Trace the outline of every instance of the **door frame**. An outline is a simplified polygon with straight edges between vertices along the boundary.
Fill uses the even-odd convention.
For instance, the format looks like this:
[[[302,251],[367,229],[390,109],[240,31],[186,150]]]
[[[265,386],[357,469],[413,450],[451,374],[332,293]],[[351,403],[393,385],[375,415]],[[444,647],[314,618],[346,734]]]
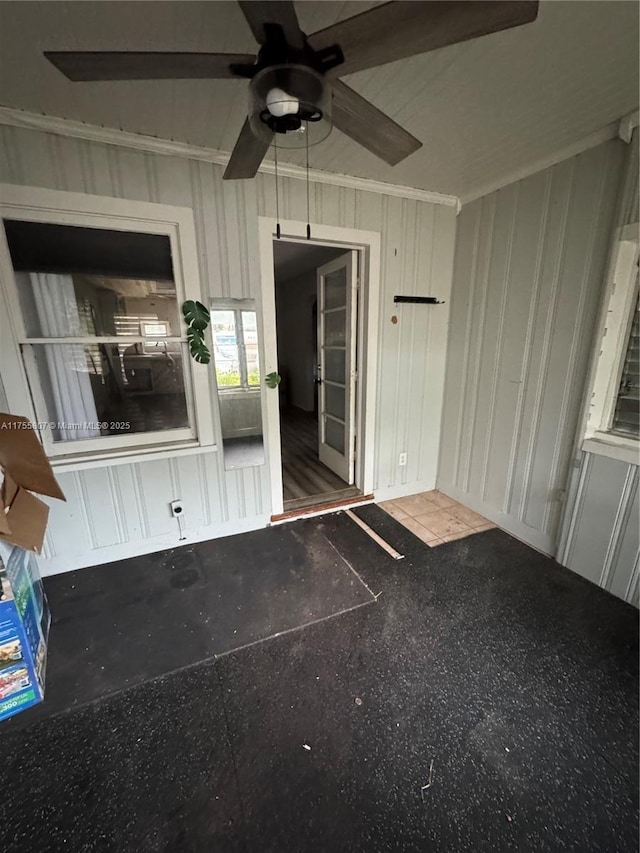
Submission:
[[[356,402],[357,449],[355,475],[355,484],[363,494],[372,494],[374,486],[374,473],[376,416],[378,340],[380,285],[380,260],[381,236],[379,232],[316,224],[312,225],[312,240],[307,239],[307,221],[285,220],[280,222],[281,241],[331,246],[359,251],[358,325],[357,332],[358,376]],[[275,286],[273,242],[277,238],[275,218],[260,216],[258,220],[264,366],[263,371],[265,375],[278,370]],[[265,441],[271,492],[271,516],[282,514],[284,508],[283,495],[279,401],[279,394],[268,388],[263,396],[264,406]]]

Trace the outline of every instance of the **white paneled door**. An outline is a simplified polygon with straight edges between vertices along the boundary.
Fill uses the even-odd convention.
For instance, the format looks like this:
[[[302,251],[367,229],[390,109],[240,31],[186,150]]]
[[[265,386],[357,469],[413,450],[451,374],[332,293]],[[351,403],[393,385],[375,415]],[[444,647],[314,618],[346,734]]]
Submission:
[[[349,484],[353,484],[355,467],[355,406],[358,264],[358,252],[352,249],[317,270],[318,338],[318,379],[319,457],[321,462]]]

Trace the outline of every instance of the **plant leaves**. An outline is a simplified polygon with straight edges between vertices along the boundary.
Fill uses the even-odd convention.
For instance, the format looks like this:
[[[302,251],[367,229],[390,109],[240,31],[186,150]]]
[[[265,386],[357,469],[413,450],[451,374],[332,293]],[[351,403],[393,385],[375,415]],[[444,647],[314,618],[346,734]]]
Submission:
[[[199,347],[190,347],[190,351],[191,355],[196,362],[203,364],[209,364],[211,356],[207,346],[203,344]]]
[[[190,345],[192,344],[192,341],[197,341],[204,342],[204,331],[198,328],[194,327],[189,327],[187,333],[187,339]]]
[[[211,359],[211,355],[204,341],[204,333],[210,321],[210,315],[208,310],[200,301],[188,300],[182,304],[182,312],[188,327],[187,334],[187,339],[191,356],[197,362],[203,364],[208,364]]]
[[[269,388],[275,389],[280,384],[281,380],[281,376],[276,372],[271,372],[265,376],[265,380]]]
[[[182,310],[184,316],[187,323],[191,328],[196,329],[205,330],[209,324],[210,320],[210,314],[208,310],[200,301],[188,300],[183,303]]]
[[[196,362],[206,364],[210,363],[210,353],[204,341],[204,331],[197,328],[190,327],[187,333],[187,337],[190,353]]]

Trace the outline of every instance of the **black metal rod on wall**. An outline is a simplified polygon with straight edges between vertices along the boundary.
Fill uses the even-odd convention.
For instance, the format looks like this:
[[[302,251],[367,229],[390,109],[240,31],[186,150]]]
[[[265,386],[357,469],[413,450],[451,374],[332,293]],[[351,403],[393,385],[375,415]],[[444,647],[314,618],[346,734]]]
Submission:
[[[444,304],[444,302],[434,297],[413,296],[395,295],[394,298],[394,303],[430,304]]]

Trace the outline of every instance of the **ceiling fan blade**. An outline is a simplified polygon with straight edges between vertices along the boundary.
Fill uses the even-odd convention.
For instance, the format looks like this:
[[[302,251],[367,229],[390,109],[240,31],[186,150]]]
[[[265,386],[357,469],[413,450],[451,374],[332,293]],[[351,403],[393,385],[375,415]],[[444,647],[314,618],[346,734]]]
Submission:
[[[237,140],[223,176],[224,180],[235,179],[246,179],[254,177],[268,149],[269,145],[255,136],[252,131],[247,117]]]
[[[246,54],[186,53],[162,52],[45,52],[45,57],[71,81],[148,80],[155,79],[220,79],[237,77],[230,69],[231,64],[254,64],[255,56]]]
[[[295,50],[301,50],[304,46],[304,38],[299,25],[293,2],[289,0],[239,0],[239,5],[250,27],[257,42],[262,45],[266,40],[264,24],[276,24],[282,28],[287,44]]]
[[[538,16],[538,0],[453,0],[422,2],[400,0],[400,2],[389,2],[337,23],[308,37],[309,44],[316,51],[338,43],[345,56],[345,62],[330,73],[341,76],[446,46],[531,22]]]
[[[331,84],[333,92],[332,118],[334,126],[390,165],[395,165],[420,148],[422,143],[380,110],[340,80],[333,80]]]

